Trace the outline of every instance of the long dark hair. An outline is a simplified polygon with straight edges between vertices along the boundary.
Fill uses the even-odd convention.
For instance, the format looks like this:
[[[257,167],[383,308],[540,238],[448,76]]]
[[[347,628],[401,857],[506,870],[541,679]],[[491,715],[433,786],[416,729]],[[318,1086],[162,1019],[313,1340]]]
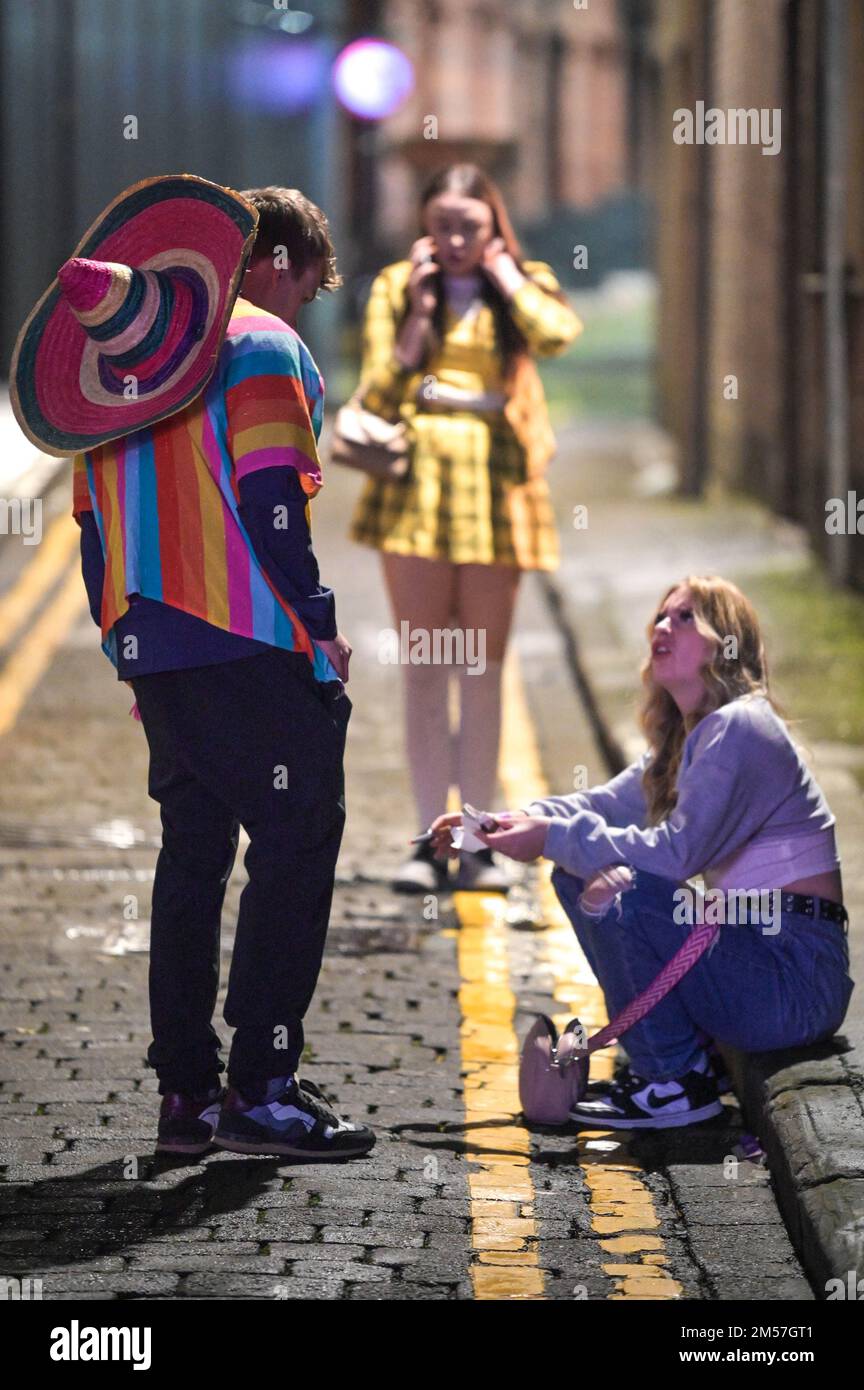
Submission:
[[[445,193],[481,200],[490,207],[493,217],[493,236],[502,237],[507,250],[524,274],[522,249],[512,225],[500,190],[494,181],[477,165],[470,163],[456,163],[445,167],[435,174],[422,191],[419,210],[420,234],[426,235],[423,221],[427,206],[436,197]],[[492,308],[497,343],[505,360],[505,370],[511,366],[515,357],[526,350],[526,341],[513,320],[506,301],[485,275],[480,297]],[[435,339],[439,344],[443,336],[445,303],[443,274],[440,270],[431,282],[436,294],[436,306],[431,320]]]

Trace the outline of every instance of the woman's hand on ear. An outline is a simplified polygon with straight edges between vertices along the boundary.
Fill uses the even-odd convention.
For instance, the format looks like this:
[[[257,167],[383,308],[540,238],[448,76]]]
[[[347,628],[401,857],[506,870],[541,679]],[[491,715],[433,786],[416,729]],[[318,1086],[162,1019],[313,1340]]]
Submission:
[[[504,239],[499,236],[493,238],[484,249],[480,268],[505,297],[511,297],[526,278],[507,249]]]

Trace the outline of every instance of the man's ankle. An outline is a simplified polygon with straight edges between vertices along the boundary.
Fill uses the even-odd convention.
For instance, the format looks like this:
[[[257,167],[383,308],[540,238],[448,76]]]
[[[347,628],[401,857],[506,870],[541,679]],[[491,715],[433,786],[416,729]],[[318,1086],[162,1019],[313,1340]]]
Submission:
[[[168,1094],[180,1094],[195,1099],[210,1099],[221,1093],[222,1082],[218,1080],[202,1083],[185,1083],[175,1084],[171,1082],[160,1082],[158,1089],[158,1094],[163,1097]]]
[[[268,1078],[251,1078],[247,1081],[235,1081],[230,1084],[247,1100],[262,1103],[270,1102],[280,1095],[294,1080],[294,1073],[287,1074],[283,1073],[277,1076]]]

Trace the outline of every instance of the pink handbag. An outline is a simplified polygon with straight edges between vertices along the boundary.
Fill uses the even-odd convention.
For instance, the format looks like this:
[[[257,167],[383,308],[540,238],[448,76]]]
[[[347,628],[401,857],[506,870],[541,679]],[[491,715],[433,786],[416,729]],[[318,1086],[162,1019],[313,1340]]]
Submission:
[[[561,1125],[568,1123],[571,1108],[583,1099],[588,1082],[590,1054],[610,1045],[651,1011],[693,966],[718,935],[720,928],[715,923],[696,926],[683,944],[657,975],[653,982],[608,1024],[586,1042],[584,1027],[578,1019],[571,1020],[560,1036],[551,1018],[539,1014],[526,1038],[520,1061],[519,1092],[524,1117],[530,1123]]]

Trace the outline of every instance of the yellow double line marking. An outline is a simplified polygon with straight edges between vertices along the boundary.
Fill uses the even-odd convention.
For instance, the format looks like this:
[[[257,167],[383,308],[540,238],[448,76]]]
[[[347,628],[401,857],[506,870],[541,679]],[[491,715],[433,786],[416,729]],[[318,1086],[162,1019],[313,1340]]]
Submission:
[[[544,1283],[534,1211],[534,1192],[530,1169],[531,1137],[521,1122],[518,1092],[518,1039],[513,1025],[517,1001],[510,986],[505,899],[500,895],[456,893],[453,900],[459,920],[458,961],[460,971],[461,1055],[463,1064],[472,1247],[477,1259],[470,1269],[476,1299],[543,1299]],[[597,1158],[597,1152],[615,1152],[621,1143],[583,1130],[575,1141],[591,1195],[591,1219],[601,1249],[611,1257],[602,1270],[616,1281],[610,1299],[679,1298],[684,1290],[665,1271],[666,1257],[652,1194],[641,1179],[640,1168],[623,1153],[619,1161]],[[550,924],[537,939],[537,957],[553,974],[553,996],[564,1008],[554,1018],[559,1027],[577,1013],[591,1033],[607,1021],[602,994],[588,967],[550,881],[550,865],[543,863],[540,892],[545,920]],[[506,804],[519,806],[547,791],[516,655],[512,649],[505,664],[501,765],[499,771]],[[612,1061],[608,1053],[597,1056],[594,1069],[596,1076],[611,1076]]]
[[[47,593],[68,570],[51,602],[19,644],[0,671],[0,737],[13,727],[28,696],[49,666],[54,654],[86,604],[86,592],[76,560],[79,528],[70,514],[54,520],[33,557],[9,592],[0,599],[0,650],[12,642]]]
[[[459,893],[453,895],[461,925],[458,954],[462,986],[460,991],[462,1064],[465,1075],[465,1099],[469,1195],[471,1204],[472,1244],[478,1258],[471,1271],[475,1295],[479,1299],[538,1299],[543,1295],[543,1274],[539,1267],[533,1207],[534,1191],[530,1171],[531,1135],[518,1123],[518,1043],[512,1024],[516,1001],[509,985],[509,966],[502,896]]]

